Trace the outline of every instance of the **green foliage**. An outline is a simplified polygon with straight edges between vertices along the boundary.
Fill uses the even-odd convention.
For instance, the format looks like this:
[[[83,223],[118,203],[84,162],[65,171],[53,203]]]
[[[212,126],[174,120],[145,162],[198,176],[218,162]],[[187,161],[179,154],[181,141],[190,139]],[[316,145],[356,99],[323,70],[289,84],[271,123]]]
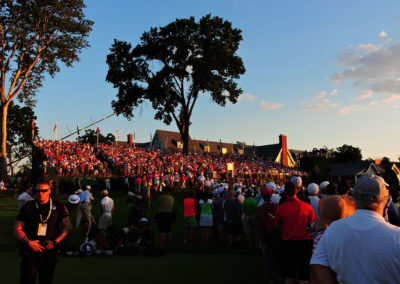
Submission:
[[[78,55],[82,49],[89,46],[87,38],[94,22],[86,19],[83,10],[85,6],[83,0],[2,0],[0,7],[0,99],[0,109],[6,115],[2,116],[0,124],[1,129],[0,177],[4,177],[7,151],[6,144],[7,134],[7,111],[11,102],[17,97],[19,102],[31,107],[35,105],[35,96],[47,74],[53,77],[60,70],[59,63],[61,62],[70,67],[72,63],[79,60]]]
[[[333,162],[338,163],[360,162],[362,159],[361,149],[350,145],[344,144],[343,146],[339,147],[337,147],[335,153],[334,151],[334,155]]]
[[[32,143],[32,127],[31,125],[32,121],[37,119],[32,108],[28,106],[20,106],[11,102],[8,108],[7,147],[9,152],[12,156],[13,161],[25,156],[31,151]],[[38,127],[34,124],[34,134],[36,138],[38,135]]]
[[[188,152],[188,137],[192,111],[199,95],[209,93],[213,101],[221,106],[225,106],[227,100],[235,104],[242,91],[235,82],[245,70],[242,60],[236,53],[242,40],[241,31],[232,27],[231,23],[220,18],[207,15],[196,22],[193,16],[188,19],[178,19],[164,27],[154,28],[142,34],[140,43],[132,48],[131,44],[124,41],[115,40],[111,48],[111,52],[107,57],[107,63],[109,67],[106,80],[113,84],[114,88],[118,89],[117,100],[112,101],[112,107],[118,114],[122,114],[129,119],[134,117],[133,110],[146,100],[150,101],[155,112],[155,119],[161,120],[168,125],[174,120],[181,134],[185,152]]]
[[[85,130],[85,134],[83,136],[79,136],[78,141],[80,143],[89,143],[93,145],[96,145],[97,141],[97,135],[96,131],[92,129],[87,129],[89,130]],[[115,143],[115,137],[113,134],[109,133],[105,136],[103,134],[99,133],[99,144],[106,144],[111,145]]]
[[[46,73],[53,77],[59,70],[58,61],[62,62],[67,66],[72,66],[73,62],[79,60],[78,55],[82,49],[89,46],[86,39],[94,22],[86,19],[83,10],[85,6],[82,0],[48,0],[44,1],[34,0],[3,0],[0,12],[1,39],[4,43],[0,48],[0,62],[4,69],[0,71],[4,83],[6,72],[10,78],[10,93],[6,96],[5,89],[1,88],[2,101],[10,99],[19,93],[19,100],[33,103],[32,98],[41,86]]]

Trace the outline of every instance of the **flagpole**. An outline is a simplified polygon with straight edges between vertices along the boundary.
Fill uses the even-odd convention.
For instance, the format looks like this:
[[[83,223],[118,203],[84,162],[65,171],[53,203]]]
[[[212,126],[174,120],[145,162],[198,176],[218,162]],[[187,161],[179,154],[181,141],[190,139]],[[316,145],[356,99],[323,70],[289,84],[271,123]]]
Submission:
[[[78,133],[79,136],[79,131],[87,129],[88,128],[98,123],[111,117],[115,115],[115,113],[111,114],[101,119],[86,126],[82,128],[77,131],[67,135],[59,139],[62,140],[63,140],[77,133]]]

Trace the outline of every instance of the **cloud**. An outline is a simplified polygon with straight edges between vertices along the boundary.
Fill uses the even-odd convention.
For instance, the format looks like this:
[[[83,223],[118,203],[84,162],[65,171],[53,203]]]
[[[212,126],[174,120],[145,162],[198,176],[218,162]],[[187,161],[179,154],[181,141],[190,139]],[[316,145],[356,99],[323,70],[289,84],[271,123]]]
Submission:
[[[333,108],[336,108],[340,105],[336,103],[330,103],[330,100],[325,100],[323,101],[322,101],[302,107],[302,110],[305,112],[313,112],[322,111],[326,111]]]
[[[379,39],[380,37],[382,39],[387,37],[387,34],[383,29],[379,35]]]
[[[354,86],[359,87],[367,87],[375,92],[379,92],[375,88],[381,81],[392,80],[400,77],[400,44],[397,44],[386,47],[382,45],[366,44],[362,44],[355,47],[349,47],[344,51],[340,53],[337,60],[337,64],[343,67],[343,71],[336,72],[331,75],[330,79],[334,84],[342,83],[346,81],[353,81]]]
[[[254,101],[256,98],[256,96],[249,94],[243,94],[245,95],[240,95],[238,99],[238,102],[243,101]]]
[[[316,98],[320,99],[325,97],[327,94],[327,92],[325,91],[323,91],[319,93],[316,95]]]
[[[301,108],[303,112],[309,112],[326,111],[333,108],[336,108],[340,105],[336,103],[332,103],[331,99],[327,98],[326,97],[328,93],[329,92],[323,91],[316,95],[314,99],[315,103],[310,104],[306,105]],[[338,90],[335,89],[330,93],[336,95],[338,91]]]
[[[344,114],[348,114],[353,111],[356,107],[353,105],[349,105],[351,106],[346,106],[339,110],[338,113],[343,115]]]
[[[390,38],[386,39],[383,43],[384,45],[388,45],[388,44],[392,43],[392,38]]]
[[[337,89],[335,89],[331,91],[331,96],[336,96],[339,92],[339,90]]]
[[[269,111],[273,110],[278,109],[284,106],[284,104],[280,103],[276,103],[268,102],[263,100],[260,102],[260,106],[261,106],[263,110],[268,111]]]
[[[366,91],[368,92],[363,93],[356,97],[356,100],[362,100],[372,97],[373,93],[373,91],[371,90]]]
[[[389,95],[391,96],[387,96],[378,100],[375,100],[370,103],[371,106],[379,104],[388,104],[393,106],[396,107],[399,102],[400,104],[400,95]]]

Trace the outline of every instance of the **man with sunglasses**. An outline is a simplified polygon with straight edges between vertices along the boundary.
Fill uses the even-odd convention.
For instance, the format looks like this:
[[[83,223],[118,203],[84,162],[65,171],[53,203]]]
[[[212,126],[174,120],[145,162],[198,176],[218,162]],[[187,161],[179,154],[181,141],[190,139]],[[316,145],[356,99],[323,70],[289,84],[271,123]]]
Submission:
[[[49,183],[45,182],[40,182],[36,187],[34,193],[35,200],[29,202],[24,205],[18,215],[14,227],[14,234],[20,243],[20,253],[22,257],[20,283],[35,283],[36,275],[39,274],[39,278],[40,284],[47,284],[52,282],[56,262],[57,246],[61,241],[65,239],[72,228],[66,207],[50,196],[51,192],[51,187]]]

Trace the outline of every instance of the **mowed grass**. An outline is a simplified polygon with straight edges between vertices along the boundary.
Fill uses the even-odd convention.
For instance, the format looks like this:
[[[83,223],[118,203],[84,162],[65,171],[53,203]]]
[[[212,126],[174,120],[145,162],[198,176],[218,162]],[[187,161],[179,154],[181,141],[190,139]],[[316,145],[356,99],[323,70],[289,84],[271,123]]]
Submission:
[[[86,284],[97,283],[110,283],[114,284],[139,283],[189,283],[193,284],[214,283],[266,283],[262,269],[262,262],[261,257],[256,257],[253,255],[239,255],[235,256],[222,254],[168,254],[161,257],[148,257],[139,255],[135,256],[124,256],[72,258],[64,258],[60,257],[57,265],[53,283],[58,284],[82,283]],[[3,271],[0,282],[3,283],[18,283],[19,279],[19,258],[16,253],[10,252],[0,252],[0,264]]]
[[[259,251],[251,251],[246,248],[244,241],[241,247],[232,247],[224,240],[214,241],[212,235],[209,246],[203,246],[200,242],[200,230],[197,230],[194,244],[188,247],[183,244],[184,235],[183,206],[184,192],[173,193],[175,200],[174,208],[177,214],[176,220],[173,225],[173,231],[174,239],[173,246],[164,256],[156,257],[150,257],[142,255],[124,256],[113,256],[73,257],[69,258],[59,257],[54,283],[105,283],[109,281],[114,284],[135,282],[140,283],[182,283],[186,282],[193,283],[204,283],[204,281],[212,283],[262,283],[266,281],[263,271],[262,255]],[[0,283],[17,283],[19,278],[19,265],[20,259],[16,250],[16,241],[12,234],[13,227],[17,211],[15,199],[13,193],[1,193],[0,198],[0,266],[5,273],[1,278]],[[109,196],[114,199],[115,207],[113,218],[113,224],[120,228],[126,226],[131,204],[126,201],[127,193],[120,191],[113,191]],[[158,234],[154,216],[157,209],[157,202],[159,194],[155,192],[152,196],[152,200],[147,214],[154,232],[156,246],[158,243]],[[77,249],[83,241],[81,228],[74,230],[69,238],[69,242],[72,247]],[[97,221],[100,215],[100,205],[101,195],[95,192],[92,213]],[[60,195],[55,198],[61,202],[66,203],[68,195]],[[75,226],[75,211],[70,219]]]

